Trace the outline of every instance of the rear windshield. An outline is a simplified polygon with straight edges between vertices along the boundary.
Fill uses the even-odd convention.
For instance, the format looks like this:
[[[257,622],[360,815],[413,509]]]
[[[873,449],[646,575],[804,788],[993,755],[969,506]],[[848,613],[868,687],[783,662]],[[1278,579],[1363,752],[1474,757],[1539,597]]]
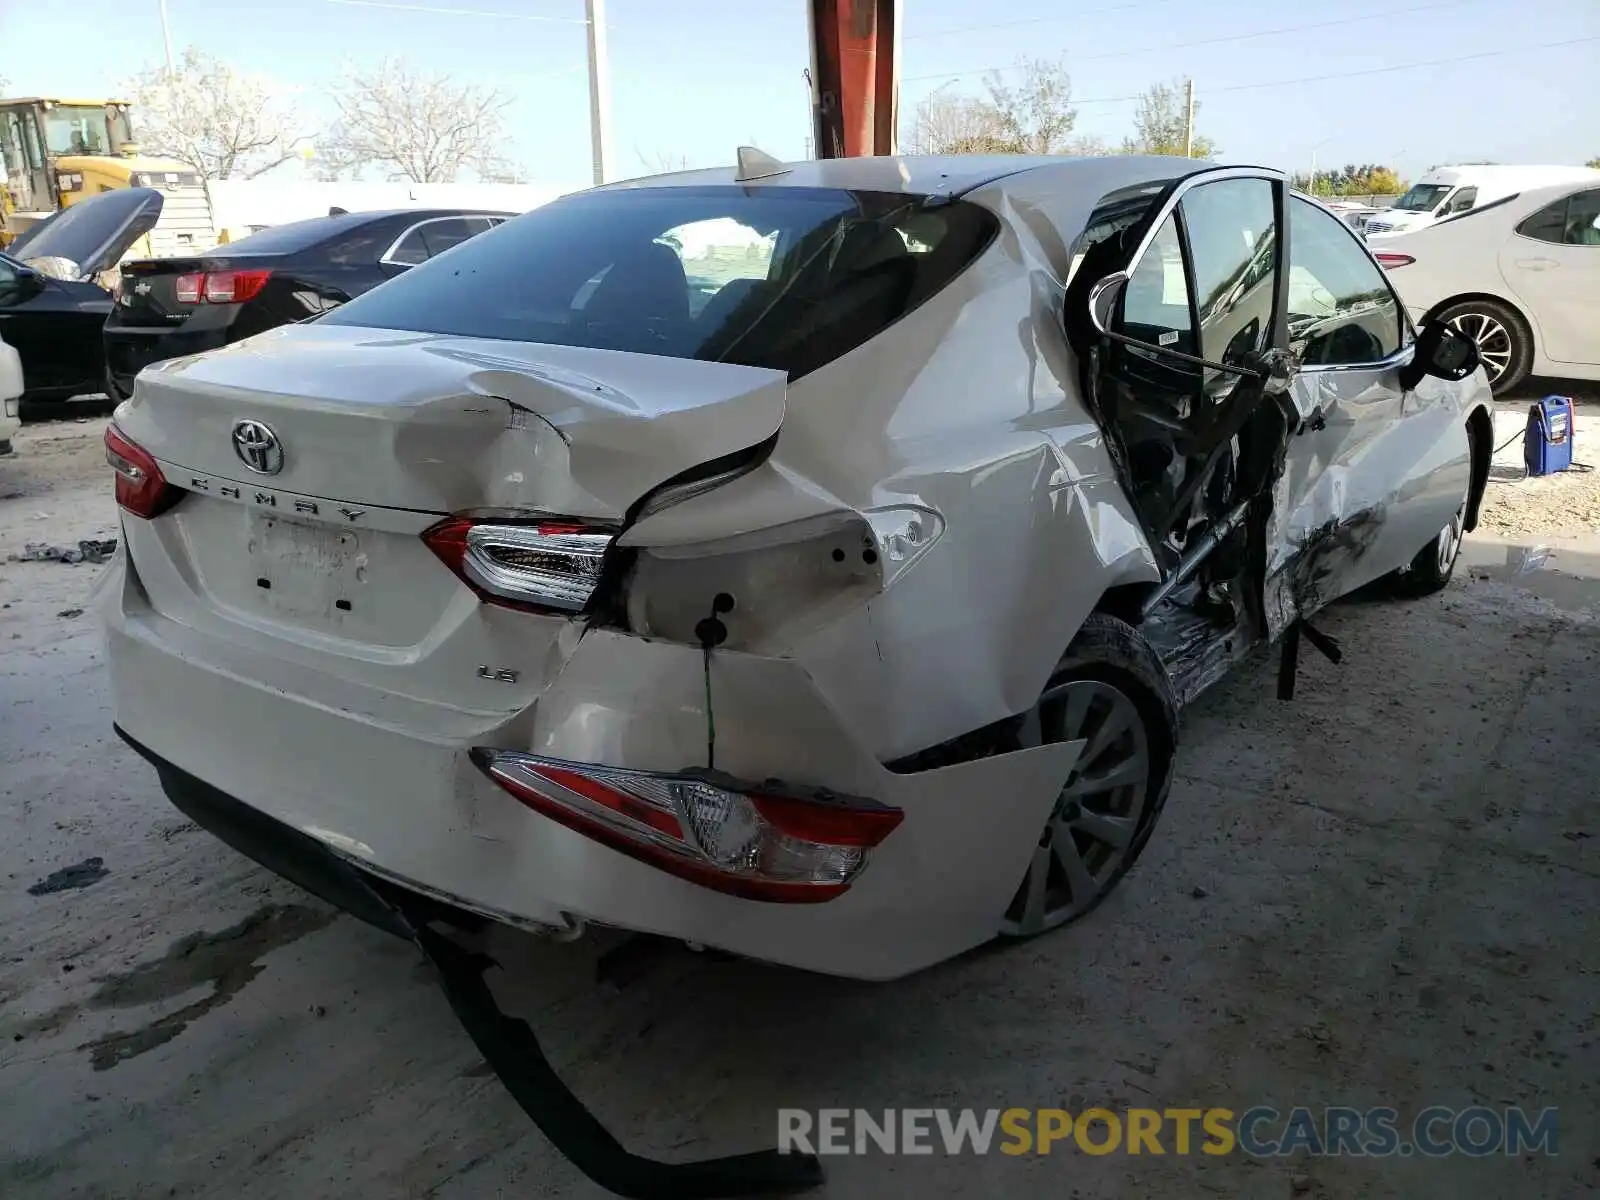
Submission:
[[[992,214],[972,204],[922,196],[806,188],[713,186],[589,192],[555,201],[462,244],[326,315],[324,323],[597,348],[771,367],[799,376],[849,352],[947,285],[987,245],[998,226]]]
[[[373,222],[374,214],[353,214],[346,216],[313,218],[269,227],[218,248],[214,253],[223,255],[282,254],[296,253],[349,230],[358,229]]]

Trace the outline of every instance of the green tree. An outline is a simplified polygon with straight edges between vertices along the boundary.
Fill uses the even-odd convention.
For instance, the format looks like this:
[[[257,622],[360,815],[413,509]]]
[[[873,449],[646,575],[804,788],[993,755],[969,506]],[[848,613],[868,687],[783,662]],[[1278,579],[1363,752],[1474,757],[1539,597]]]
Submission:
[[[1062,153],[1075,124],[1077,112],[1071,103],[1071,79],[1063,60],[1022,57],[1015,64],[1016,83],[1008,83],[1000,72],[991,72],[984,83],[989,94],[987,106],[993,116],[1002,143],[1015,153],[1048,155]]]
[[[1594,169],[1600,169],[1600,157],[1595,157],[1587,161],[1585,165],[1589,168]]]
[[[1158,83],[1151,86],[1140,99],[1134,117],[1134,136],[1123,139],[1123,153],[1184,156],[1187,116],[1186,83],[1181,78],[1167,83]],[[1190,145],[1190,156],[1197,158],[1213,158],[1219,148],[1213,140],[1195,132]]]

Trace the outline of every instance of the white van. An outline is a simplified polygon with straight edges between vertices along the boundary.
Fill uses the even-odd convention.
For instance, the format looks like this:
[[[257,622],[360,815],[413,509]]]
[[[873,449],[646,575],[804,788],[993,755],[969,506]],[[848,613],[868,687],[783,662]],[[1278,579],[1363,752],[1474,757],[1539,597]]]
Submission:
[[[1411,231],[1425,227],[1440,220],[1529,189],[1589,179],[1600,181],[1600,170],[1569,166],[1537,166],[1483,165],[1436,168],[1426,173],[1391,207],[1381,210],[1366,220],[1364,231],[1369,238]]]

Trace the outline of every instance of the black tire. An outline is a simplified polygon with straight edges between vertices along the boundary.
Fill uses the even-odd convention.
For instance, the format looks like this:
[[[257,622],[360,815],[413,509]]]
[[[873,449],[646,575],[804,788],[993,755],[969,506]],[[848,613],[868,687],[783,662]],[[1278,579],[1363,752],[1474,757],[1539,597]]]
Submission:
[[[1449,583],[1459,558],[1465,531],[1464,525],[1468,502],[1465,496],[1455,515],[1439,534],[1417,553],[1409,565],[1392,573],[1384,579],[1390,594],[1402,599],[1415,599],[1441,592]]]
[[[1472,299],[1450,305],[1437,314],[1438,319],[1470,337],[1478,343],[1492,391],[1497,395],[1513,390],[1527,378],[1533,362],[1533,341],[1530,329],[1520,314],[1507,305],[1489,299]]]
[[[1148,842],[1170,791],[1179,721],[1169,676],[1153,649],[1133,627],[1109,614],[1096,612],[1088,618],[1062,658],[1035,708],[1023,718],[1023,728],[1038,731],[1022,742],[1088,739],[1084,754],[1069,777],[1034,852],[1034,858],[1006,912],[1001,933],[1024,938],[1081,919],[1096,908],[1132,868]],[[1138,811],[1129,816],[1098,805],[1099,792],[1071,794],[1098,779],[1119,777],[1116,764],[1097,775],[1092,769],[1125,750],[1129,755],[1120,768],[1138,768],[1138,782],[1121,786],[1130,807],[1138,796]],[[1072,850],[1085,866],[1096,862],[1095,849],[1103,850],[1098,873],[1091,869],[1092,888],[1079,893],[1054,846],[1056,837],[1072,837]],[[1043,903],[1065,892],[1067,902],[1030,916],[1030,890],[1042,859],[1045,876]],[[1093,722],[1097,704],[1105,705],[1099,727],[1086,723],[1076,735],[1062,736],[1071,719],[1070,707],[1089,694],[1087,721]],[[1126,843],[1118,848],[1075,824],[1094,819],[1112,818]],[[1096,739],[1118,718],[1137,723],[1137,735],[1132,726],[1096,747]],[[1053,716],[1053,704],[1063,707],[1059,726]],[[1132,752],[1143,747],[1142,767]],[[1129,707],[1120,707],[1114,696],[1121,696]]]
[[[13,452],[13,448],[11,440],[7,439],[5,440],[0,440],[0,456],[8,455]]]

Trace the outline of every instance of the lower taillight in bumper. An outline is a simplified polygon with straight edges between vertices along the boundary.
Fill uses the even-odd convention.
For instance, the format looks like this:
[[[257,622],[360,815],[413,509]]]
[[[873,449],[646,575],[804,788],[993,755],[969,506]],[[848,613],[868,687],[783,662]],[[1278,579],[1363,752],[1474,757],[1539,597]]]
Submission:
[[[557,760],[519,752],[475,748],[471,758],[482,771],[517,800],[545,816],[608,847],[701,886],[745,898],[776,903],[821,903],[842,894],[866,866],[872,850],[902,822],[903,811],[868,799],[794,789],[770,782],[753,786],[711,770],[656,773]]]

